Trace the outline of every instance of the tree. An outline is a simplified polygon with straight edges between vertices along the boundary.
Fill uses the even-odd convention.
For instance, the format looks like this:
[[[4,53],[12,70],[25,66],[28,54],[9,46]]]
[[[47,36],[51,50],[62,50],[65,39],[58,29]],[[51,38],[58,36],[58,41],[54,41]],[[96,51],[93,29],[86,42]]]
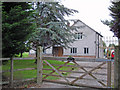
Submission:
[[[72,14],[77,12],[76,10],[70,9],[67,8],[62,5],[58,2],[39,2],[37,3],[36,4],[35,11],[36,11],[34,15],[35,21],[35,22],[37,26],[36,32],[34,33],[32,38],[31,39],[32,43],[33,42],[34,47],[38,47],[36,46],[39,45],[43,47],[43,49],[46,49],[51,47],[52,46],[59,45],[63,47],[69,47],[68,44],[74,41],[74,36],[75,36],[72,31],[73,29],[74,28],[75,30],[75,27],[73,27],[72,28],[68,25],[69,21],[67,20],[65,20],[64,16],[66,15],[68,16]]]
[[[3,5],[2,14],[2,53],[3,57],[12,57],[16,54],[19,54],[25,45],[26,41],[29,41],[30,36],[33,31],[34,27],[34,26],[30,18],[30,16],[33,12],[34,11],[30,10],[32,8],[31,5],[25,2],[3,2],[2,7]]]
[[[104,57],[106,55],[106,51],[104,50],[106,50],[105,46],[106,48],[106,44],[103,40],[102,43],[104,48],[103,53],[104,51]]]
[[[69,25],[69,24],[68,20],[65,20],[64,16],[66,15],[68,16],[76,12],[78,12],[77,10],[69,9],[65,7],[58,2],[38,2],[34,4],[36,5],[35,10],[36,11],[34,15],[35,21],[37,27],[36,31],[33,35],[31,39],[34,48],[37,48],[38,45],[43,47],[43,51],[44,50],[48,48],[56,46],[54,45],[59,45],[65,48],[70,46],[67,45],[71,43],[74,41],[75,34],[74,36],[74,33],[72,32],[72,28],[74,28],[75,29],[74,27],[71,28]],[[37,57],[37,53],[36,51],[36,55]],[[36,61],[35,64],[37,61],[36,59]]]
[[[112,20],[108,20],[102,21],[103,23],[107,25],[111,28],[110,31],[112,31],[116,37],[118,37],[120,40],[120,1],[118,2],[112,2],[112,4],[109,8],[109,10],[112,12],[110,14],[113,19]]]
[[[115,44],[109,44],[109,47],[115,47]]]

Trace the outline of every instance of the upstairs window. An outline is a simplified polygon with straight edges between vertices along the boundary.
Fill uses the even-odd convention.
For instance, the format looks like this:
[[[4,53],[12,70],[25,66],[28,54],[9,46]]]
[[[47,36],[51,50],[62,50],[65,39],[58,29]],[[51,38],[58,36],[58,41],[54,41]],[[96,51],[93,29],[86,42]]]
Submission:
[[[77,53],[77,48],[71,48],[71,53]]]
[[[84,48],[84,54],[89,54],[89,48]]]
[[[82,32],[80,33],[76,33],[75,39],[83,39],[83,33]]]

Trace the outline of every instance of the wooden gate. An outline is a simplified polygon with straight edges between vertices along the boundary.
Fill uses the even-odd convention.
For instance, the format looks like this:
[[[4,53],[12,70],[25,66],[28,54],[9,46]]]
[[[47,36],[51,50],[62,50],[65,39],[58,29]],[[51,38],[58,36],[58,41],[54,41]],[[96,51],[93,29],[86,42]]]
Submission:
[[[44,81],[56,83],[71,85],[75,86],[84,87],[101,88],[111,87],[111,60],[104,60],[104,62],[102,58],[102,62],[100,59],[91,59],[75,58],[75,60],[69,61],[68,62],[67,58],[63,57],[43,57],[43,66],[46,65],[47,65],[52,68],[51,69],[45,68],[42,69],[43,71],[44,72],[44,70],[48,70],[49,73],[46,74],[46,73],[42,73],[43,77],[42,80]],[[58,61],[64,62],[64,63],[60,65],[61,64],[52,64],[48,61],[52,61],[50,60],[54,60],[55,63],[56,59]],[[56,77],[60,77],[60,79],[56,80],[49,80],[46,78],[51,76]],[[62,70],[60,69],[64,67],[70,67],[69,70]],[[94,86],[94,84],[90,84],[92,83],[91,81],[96,82]],[[89,66],[91,65],[86,63],[90,62],[92,65],[93,66]],[[70,74],[65,75],[62,73],[68,73]],[[103,76],[104,78],[102,79],[98,77]],[[86,65],[81,64],[84,62]],[[90,83],[89,85],[87,82],[90,81]],[[69,65],[69,63],[72,63],[72,65]],[[75,73],[77,73],[78,76],[77,77]],[[100,72],[98,71],[101,70]],[[84,79],[84,83],[83,81]],[[86,79],[86,83],[85,82]],[[56,66],[58,67],[55,67]],[[52,72],[49,72],[50,71]],[[102,71],[104,72],[101,72]],[[70,76],[71,75],[73,76]]]

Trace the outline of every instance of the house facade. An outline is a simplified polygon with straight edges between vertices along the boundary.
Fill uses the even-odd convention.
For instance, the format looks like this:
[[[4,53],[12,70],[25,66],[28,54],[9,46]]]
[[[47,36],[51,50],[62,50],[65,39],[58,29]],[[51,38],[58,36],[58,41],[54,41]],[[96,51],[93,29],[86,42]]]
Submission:
[[[97,58],[102,58],[103,56],[103,49],[101,48],[103,44],[102,43],[102,38],[103,36],[84,23],[80,20],[76,20],[73,25],[74,26],[80,27],[78,29],[78,30],[74,32],[76,34],[75,41],[69,45],[70,47],[71,48],[64,49],[64,48],[59,46],[51,47],[51,48],[46,50],[44,53],[48,55],[59,56],[65,56],[69,57],[68,56],[78,57],[82,57]]]

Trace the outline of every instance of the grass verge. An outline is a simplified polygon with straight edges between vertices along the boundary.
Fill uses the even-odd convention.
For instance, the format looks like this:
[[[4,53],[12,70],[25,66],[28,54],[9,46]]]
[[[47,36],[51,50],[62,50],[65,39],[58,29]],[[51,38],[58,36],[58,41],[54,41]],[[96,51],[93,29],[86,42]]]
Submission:
[[[14,79],[18,80],[22,79],[35,78],[37,75],[37,70],[26,70],[24,71],[15,71],[14,74]],[[34,60],[14,60],[14,69],[18,69],[31,68],[37,68],[37,66],[34,62],[36,61]],[[66,62],[61,61],[53,60],[46,60],[51,64],[57,64],[62,65]],[[10,59],[6,65],[2,65],[2,70],[10,70]],[[53,80],[60,79],[58,77],[50,76],[45,79]],[[4,76],[9,78],[10,74],[10,72],[7,72],[3,73]],[[72,68],[70,67],[63,67],[59,70],[69,70]],[[52,72],[52,69],[51,71],[45,70],[43,70],[43,73],[49,74],[48,73]],[[53,69],[50,67],[50,66],[44,65],[43,68]],[[66,64],[69,65],[73,65],[73,63],[68,63],[70,64]],[[55,72],[53,74],[59,75]],[[54,66],[56,68],[60,66]],[[68,73],[63,74],[66,75],[70,73]],[[43,77],[45,76],[44,74]],[[43,63],[45,63],[44,61]]]

